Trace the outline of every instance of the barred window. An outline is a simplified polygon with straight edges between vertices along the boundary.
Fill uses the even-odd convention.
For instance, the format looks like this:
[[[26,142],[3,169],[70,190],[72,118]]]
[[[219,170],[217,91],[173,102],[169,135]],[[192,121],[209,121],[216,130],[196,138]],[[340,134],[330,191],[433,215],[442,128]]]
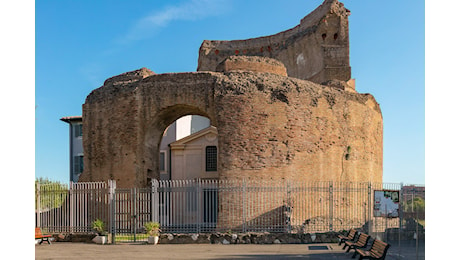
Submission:
[[[206,171],[217,171],[217,147],[215,146],[207,146],[206,149]]]

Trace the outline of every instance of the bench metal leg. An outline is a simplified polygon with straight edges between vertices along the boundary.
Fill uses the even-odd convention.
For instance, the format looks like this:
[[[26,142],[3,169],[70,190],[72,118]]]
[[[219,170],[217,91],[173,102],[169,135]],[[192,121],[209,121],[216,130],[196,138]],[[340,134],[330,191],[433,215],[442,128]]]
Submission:
[[[49,238],[42,238],[39,244],[41,245],[45,240],[48,244],[51,244],[49,240]]]

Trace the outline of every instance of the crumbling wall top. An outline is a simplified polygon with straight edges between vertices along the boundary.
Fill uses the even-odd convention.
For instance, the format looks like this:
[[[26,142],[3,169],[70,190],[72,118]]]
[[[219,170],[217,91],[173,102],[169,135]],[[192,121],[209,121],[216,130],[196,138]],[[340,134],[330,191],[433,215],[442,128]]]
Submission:
[[[280,61],[285,65],[288,76],[320,83],[335,79],[346,81],[351,79],[351,70],[349,60],[349,49],[348,16],[350,12],[344,5],[336,0],[326,0],[319,7],[301,20],[300,24],[295,27],[273,35],[243,40],[224,41],[204,40],[199,50],[198,71],[216,71],[218,65],[222,63],[227,57],[236,55],[269,57]]]
[[[229,56],[215,68],[217,72],[227,72],[240,70],[256,72],[265,72],[279,75],[283,76],[287,76],[287,72],[285,67],[283,63],[277,60],[265,57],[255,56]]]
[[[155,74],[156,73],[147,68],[143,67],[143,68],[137,70],[126,72],[118,75],[107,79],[104,83],[105,86],[113,84],[114,85],[118,85],[130,83],[137,81],[138,81],[144,78]]]

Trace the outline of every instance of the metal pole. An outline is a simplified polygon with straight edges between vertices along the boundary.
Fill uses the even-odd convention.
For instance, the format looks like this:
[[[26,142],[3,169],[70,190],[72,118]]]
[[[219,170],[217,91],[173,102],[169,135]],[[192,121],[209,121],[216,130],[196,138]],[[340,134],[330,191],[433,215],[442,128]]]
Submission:
[[[401,208],[399,210],[399,218],[400,218],[399,223],[398,240],[399,252],[398,259],[401,255],[401,232],[403,225],[404,210],[405,209]],[[403,197],[403,189],[404,185],[402,181],[400,185],[399,205],[401,206],[401,202]],[[403,204],[404,206],[404,203]]]
[[[197,205],[196,210],[196,233],[200,233],[200,226],[201,221],[200,214],[202,211],[202,209],[200,201],[202,201],[200,198],[200,196],[201,180],[199,179],[195,181],[196,187],[195,191],[197,195],[192,197],[197,199],[196,200],[196,201],[191,203],[195,203]]]
[[[242,191],[242,209],[243,227],[243,232],[246,232],[246,213],[245,206],[246,202],[245,204],[246,192],[246,183],[245,179],[243,179]]]
[[[116,234],[115,227],[115,197],[114,199],[115,195],[116,184],[115,180],[110,180],[108,181],[109,187],[109,196],[108,200],[109,208],[109,216],[110,214],[109,222],[109,226],[112,240],[111,243],[114,244],[115,244],[115,232]]]
[[[419,242],[418,236],[419,238],[418,229],[418,224],[419,226],[418,219],[418,211],[417,207],[414,208],[416,209],[415,216],[416,232],[416,259],[418,260],[418,240]],[[414,195],[415,190],[414,188],[413,193],[413,197],[412,202],[414,202],[414,198],[415,194]]]
[[[372,219],[371,221],[372,215],[372,184],[370,181],[368,184],[368,229],[369,235],[372,235]]]
[[[292,228],[291,223],[292,214],[291,195],[290,182],[289,180],[285,183],[287,183],[287,201],[286,199],[287,205],[286,204],[287,214],[287,221],[288,227],[287,225],[288,231],[288,233],[291,233]]]
[[[134,242],[136,242],[137,223],[136,206],[136,188],[133,188],[132,193],[132,211],[133,215],[132,216],[134,220],[134,226],[133,230],[134,234]]]
[[[329,230],[331,233],[333,229],[333,225],[334,209],[333,192],[333,182],[331,181],[329,185],[329,220]]]
[[[155,189],[153,180],[155,179],[152,179],[151,182],[151,196],[150,194],[151,202],[150,204],[152,205],[150,206],[151,208],[150,221],[155,221],[154,218],[155,211],[154,210],[154,189]]]
[[[36,213],[37,213],[36,217],[37,221],[36,225],[38,226],[36,227],[41,227],[40,219],[41,217],[40,206],[41,208],[40,202],[41,198],[40,197],[40,184],[41,183],[37,182],[36,188],[36,192],[37,208]]]

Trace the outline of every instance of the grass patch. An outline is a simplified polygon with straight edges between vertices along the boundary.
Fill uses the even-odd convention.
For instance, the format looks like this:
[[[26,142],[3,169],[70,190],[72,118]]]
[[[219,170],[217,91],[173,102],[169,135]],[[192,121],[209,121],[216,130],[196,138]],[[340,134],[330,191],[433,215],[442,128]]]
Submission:
[[[117,234],[115,237],[115,242],[133,242],[134,240],[134,234]],[[148,239],[148,234],[136,234],[136,242],[143,241],[147,241]]]

